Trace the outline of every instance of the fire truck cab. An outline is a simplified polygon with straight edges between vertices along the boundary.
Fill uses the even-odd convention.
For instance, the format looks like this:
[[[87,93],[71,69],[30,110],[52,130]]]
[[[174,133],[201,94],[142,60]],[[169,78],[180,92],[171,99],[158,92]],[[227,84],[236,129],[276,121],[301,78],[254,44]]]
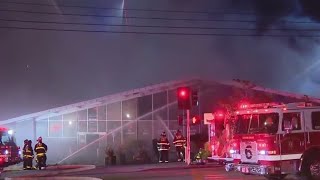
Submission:
[[[234,170],[246,174],[264,175],[267,179],[282,179],[289,174],[298,174],[309,179],[319,179],[320,171],[320,106],[313,106],[311,103],[301,103],[281,104],[271,103],[248,105],[242,105],[240,109],[235,112],[235,124],[232,141],[229,151],[233,159],[233,163],[227,163],[225,167],[228,172]]]
[[[20,147],[18,147],[15,141],[14,132],[15,131],[2,127],[0,127],[0,166],[1,168],[6,167],[10,165],[17,164],[21,162],[22,161]]]

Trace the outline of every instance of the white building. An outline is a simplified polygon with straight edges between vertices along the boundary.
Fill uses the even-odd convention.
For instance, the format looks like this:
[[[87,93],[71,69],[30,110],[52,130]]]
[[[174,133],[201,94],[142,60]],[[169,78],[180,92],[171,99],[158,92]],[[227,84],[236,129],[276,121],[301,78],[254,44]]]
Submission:
[[[174,132],[178,129],[184,130],[185,127],[179,126],[177,120],[177,116],[183,113],[177,110],[176,91],[177,87],[184,86],[188,86],[199,90],[199,105],[192,110],[191,115],[203,114],[205,112],[212,112],[218,100],[230,96],[234,88],[243,88],[236,84],[232,84],[202,81],[200,80],[188,80],[184,81],[174,81],[150,86],[82,102],[35,113],[3,121],[0,121],[0,125],[8,127],[14,130],[18,144],[22,144],[24,139],[31,139],[34,145],[38,136],[42,136],[43,140],[48,146],[48,163],[103,163],[104,159],[104,151],[106,146],[114,148],[116,152],[118,148],[121,144],[126,145],[126,156],[127,160],[131,160],[133,155],[137,153],[136,148],[137,145],[129,145],[139,139],[141,145],[147,150],[150,157],[154,156],[152,148],[152,139],[158,138],[162,131],[166,131],[172,142]],[[253,92],[258,93],[275,93],[274,98],[279,101],[286,102],[295,102],[301,100],[303,96],[292,94],[287,94],[255,87]],[[192,126],[191,131],[193,134],[200,133],[208,133],[204,124]]]

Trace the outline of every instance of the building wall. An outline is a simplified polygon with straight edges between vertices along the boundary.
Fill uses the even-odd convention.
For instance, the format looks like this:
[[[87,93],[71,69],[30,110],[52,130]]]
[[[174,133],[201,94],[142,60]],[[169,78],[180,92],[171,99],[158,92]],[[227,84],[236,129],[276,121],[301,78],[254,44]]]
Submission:
[[[107,147],[113,148],[117,153],[121,147],[126,149],[127,153],[126,158],[130,160],[137,149],[137,144],[132,144],[138,140],[146,148],[150,156],[154,156],[152,144],[153,139],[158,139],[160,134],[164,131],[166,132],[170,141],[172,142],[173,135],[178,128],[185,134],[185,126],[179,126],[177,120],[177,115],[186,115],[177,109],[176,98],[176,89],[173,90],[165,90],[161,92],[140,97],[112,103],[107,103],[103,105],[79,111],[34,121],[30,118],[25,121],[8,124],[7,126],[15,130],[18,144],[22,147],[24,139],[31,139],[35,145],[37,137],[42,136],[49,148],[48,153],[48,163],[76,163],[101,164],[104,160],[104,152]],[[226,98],[231,95],[234,88],[229,86],[217,85],[202,85],[200,88],[200,101],[199,106],[191,109],[191,116],[208,112],[213,112],[219,100]],[[191,133],[195,134],[200,132],[207,133],[206,125],[191,126]],[[274,96],[275,100],[279,100],[283,102],[294,102],[298,100],[289,98]],[[172,157],[174,157],[174,148],[171,148]],[[130,146],[129,148],[124,145]]]
[[[106,147],[110,147],[116,150],[124,144],[129,144],[137,140],[142,141],[150,154],[152,154],[152,139],[159,138],[160,134],[164,131],[168,134],[169,140],[172,141],[173,135],[177,129],[181,129],[185,132],[184,127],[179,126],[177,122],[177,115],[182,113],[177,110],[176,97],[176,91],[172,90],[144,96],[127,100],[99,106],[53,117],[42,119],[35,122],[35,130],[31,120],[20,122],[15,124],[17,141],[21,144],[25,138],[32,139],[35,144],[37,137],[42,136],[44,141],[48,146],[48,163],[57,163],[69,156],[71,156],[62,163],[102,163],[104,156],[104,151]],[[201,128],[198,126],[193,126],[190,131],[194,134],[200,132]],[[192,114],[199,114],[199,109],[196,107]],[[27,130],[22,131],[23,127]],[[126,157],[129,159],[132,157]]]

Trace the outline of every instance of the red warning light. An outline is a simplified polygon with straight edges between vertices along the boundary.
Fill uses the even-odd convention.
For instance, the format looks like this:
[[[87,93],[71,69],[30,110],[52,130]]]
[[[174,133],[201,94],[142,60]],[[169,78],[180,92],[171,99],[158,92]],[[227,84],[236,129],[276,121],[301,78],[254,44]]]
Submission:
[[[246,103],[244,103],[240,105],[241,110],[242,109],[245,109],[249,107],[250,106]]]
[[[223,114],[221,113],[218,114],[219,117],[223,117]]]
[[[224,117],[224,112],[222,111],[218,111],[215,113],[215,117],[219,119]]]

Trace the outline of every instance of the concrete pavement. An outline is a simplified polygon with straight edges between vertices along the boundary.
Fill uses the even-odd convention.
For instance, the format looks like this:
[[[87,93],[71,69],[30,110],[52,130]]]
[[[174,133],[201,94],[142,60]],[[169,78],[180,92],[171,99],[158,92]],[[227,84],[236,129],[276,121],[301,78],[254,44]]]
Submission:
[[[61,174],[69,173],[73,173],[81,171],[85,171],[88,170],[93,169],[96,167],[93,165],[53,165],[49,166],[44,170],[22,170],[22,166],[20,165],[15,165],[5,168],[4,170],[1,174],[0,178],[2,179],[7,178],[14,178],[21,177],[25,178],[32,177],[37,177],[55,176]]]

